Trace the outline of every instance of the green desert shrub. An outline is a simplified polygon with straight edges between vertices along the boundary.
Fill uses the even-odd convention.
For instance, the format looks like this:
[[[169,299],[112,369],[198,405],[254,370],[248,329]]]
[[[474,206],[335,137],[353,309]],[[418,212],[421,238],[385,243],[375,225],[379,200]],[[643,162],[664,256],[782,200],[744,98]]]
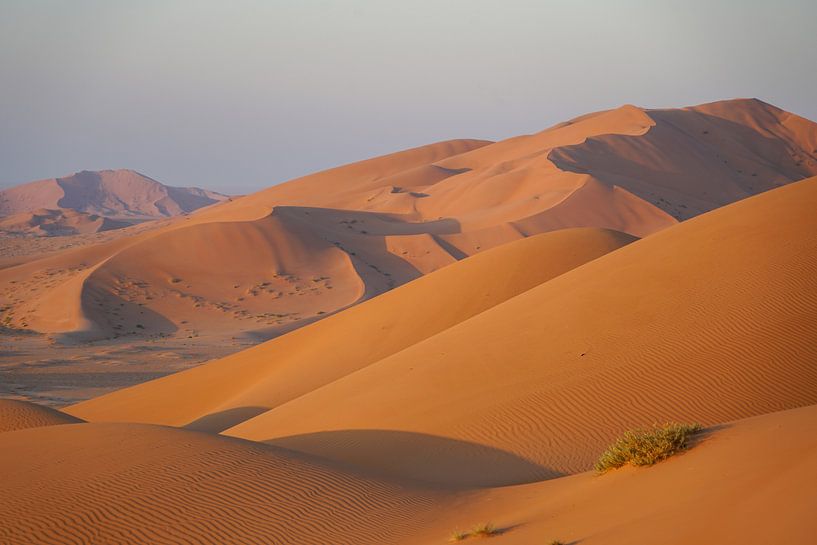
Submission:
[[[635,466],[649,466],[661,461],[687,448],[689,437],[702,429],[699,424],[668,423],[663,425],[654,425],[650,428],[627,431],[602,453],[595,465],[595,469],[601,473],[629,464]]]

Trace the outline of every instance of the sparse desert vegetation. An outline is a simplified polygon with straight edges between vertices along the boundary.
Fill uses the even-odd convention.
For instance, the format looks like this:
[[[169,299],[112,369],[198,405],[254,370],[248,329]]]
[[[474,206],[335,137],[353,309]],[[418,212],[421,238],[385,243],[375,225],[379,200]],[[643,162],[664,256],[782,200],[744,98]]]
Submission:
[[[477,524],[472,530],[468,531],[454,530],[451,535],[449,541],[454,542],[462,541],[472,537],[475,538],[484,538],[493,537],[498,535],[502,532],[496,525],[490,522]]]
[[[595,465],[596,472],[603,473],[626,465],[641,466],[647,466],[652,465],[686,449],[688,445],[688,440],[691,435],[701,430],[700,424],[667,423],[663,425],[654,425],[649,428],[627,431],[603,452]]]

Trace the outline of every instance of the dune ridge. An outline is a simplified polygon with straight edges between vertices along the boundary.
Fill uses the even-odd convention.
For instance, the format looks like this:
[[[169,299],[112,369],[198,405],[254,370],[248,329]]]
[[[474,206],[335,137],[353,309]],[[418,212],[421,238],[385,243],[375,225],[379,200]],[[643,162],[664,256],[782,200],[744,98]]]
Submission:
[[[271,215],[287,213],[292,221],[301,220],[299,231],[287,233],[293,244],[310,244],[297,237],[319,237],[348,255],[358,274],[345,276],[333,287],[351,293],[364,283],[365,300],[475,253],[533,234],[570,227],[601,227],[642,237],[719,206],[817,173],[813,142],[817,140],[817,125],[757,100],[735,100],[674,110],[647,110],[630,106],[584,116],[537,133],[493,143],[475,140],[446,141],[335,168],[280,184],[255,194],[201,210],[190,216],[128,239],[142,248],[113,259],[135,273],[132,282],[152,284],[155,280],[127,256],[150,254],[154,266],[184,279],[184,271],[165,247],[175,230],[260,221]],[[350,297],[338,297],[321,310],[302,305],[302,296],[273,304],[273,314],[282,314],[279,307],[293,306],[295,312],[283,319],[267,316],[257,308],[210,288],[183,290],[181,298],[215,311],[185,317],[188,327],[179,328],[172,318],[185,310],[168,306],[162,291],[148,295],[130,285],[129,297],[143,306],[148,317],[139,322],[115,317],[118,301],[109,282],[78,300],[100,299],[89,319],[103,338],[152,334],[185,336],[225,332],[263,341],[347,306]],[[253,256],[235,229],[234,248],[224,254],[224,262],[245,261]],[[25,322],[78,324],[75,320],[41,316]],[[189,237],[190,251],[210,251],[202,238]],[[27,305],[26,314],[45,314],[44,306]],[[251,320],[229,320],[231,311],[251,316]],[[16,311],[10,325],[23,327]],[[81,310],[57,307],[73,315]],[[82,332],[68,327],[59,333]]]
[[[368,475],[287,450],[214,435],[140,424],[87,424],[31,429],[0,434],[0,475],[5,483],[0,495],[5,517],[0,518],[0,538],[6,543],[105,543],[138,542],[165,543],[358,543],[433,544],[444,542],[455,528],[469,528],[478,522],[493,521],[501,532],[501,542],[515,545],[555,540],[603,545],[646,542],[662,535],[662,542],[679,545],[696,541],[736,542],[751,544],[782,540],[788,543],[808,543],[817,529],[809,511],[815,500],[817,438],[810,432],[817,421],[817,405],[732,422],[703,431],[688,451],[650,468],[626,468],[601,476],[589,472],[531,484],[474,490],[392,481]],[[712,524],[712,513],[718,513],[717,524]]]
[[[83,420],[51,408],[20,400],[0,399],[0,433],[30,428],[66,424],[82,423]]]
[[[0,499],[4,514],[0,523],[0,539],[5,543],[183,543],[379,543],[412,532],[411,521],[428,517],[430,508],[445,499],[445,492],[365,477],[282,449],[196,432],[133,424],[84,424],[71,426],[57,426],[44,433],[43,428],[4,433],[0,441],[0,471],[4,484]]]
[[[281,404],[422,340],[561,273],[632,241],[633,237],[616,232],[594,229],[576,229],[548,233],[510,243],[454,264],[324,320],[230,357],[146,384],[81,403],[66,409],[71,413],[95,420],[125,420],[180,425],[198,421],[198,425],[225,427],[229,420]],[[179,387],[190,393],[185,403],[176,403]]]
[[[226,430],[226,434],[263,441],[404,476],[430,478],[419,453],[385,441],[365,443],[348,439],[369,429],[444,437],[491,447],[530,461],[529,474],[493,472],[505,484],[535,480],[588,469],[596,452],[619,430],[665,420],[689,419],[712,424],[817,402],[817,374],[810,363],[817,355],[817,296],[816,273],[817,225],[809,209],[817,196],[816,177],[708,213],[591,261],[356,372]],[[355,399],[354,403],[338,404],[340,399]],[[330,413],[317,408],[335,406]]]

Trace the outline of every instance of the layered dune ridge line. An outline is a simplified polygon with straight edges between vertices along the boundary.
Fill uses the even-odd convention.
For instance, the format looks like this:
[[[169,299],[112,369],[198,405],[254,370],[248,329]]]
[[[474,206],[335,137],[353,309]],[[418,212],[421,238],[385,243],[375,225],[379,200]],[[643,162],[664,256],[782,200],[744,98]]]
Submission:
[[[296,398],[427,338],[573,268],[631,242],[634,237],[612,231],[588,228],[557,231],[516,241],[463,260],[326,319],[227,358],[155,381],[87,401],[69,408],[70,413],[94,420],[121,420],[191,426],[195,428],[219,431],[249,417]],[[183,403],[178,403],[179,390],[187,392]]]
[[[225,195],[197,188],[181,188],[166,186],[135,171],[122,169],[120,170],[82,171],[65,177],[48,179],[31,182],[0,191],[0,215],[13,215],[43,209],[63,209],[116,219],[152,219],[183,214],[228,199]]]
[[[37,427],[79,423],[83,422],[83,420],[54,409],[24,401],[5,399],[0,399],[0,433],[22,429]]]
[[[0,232],[16,235],[51,236],[85,234],[107,231],[127,227],[128,223],[92,214],[88,214],[68,209],[40,209],[30,212],[17,214],[6,217],[0,217]]]
[[[728,206],[631,244],[563,274],[366,367],[226,430],[226,434],[283,446],[404,477],[469,485],[497,485],[533,481],[588,469],[599,451],[621,430],[656,421],[689,420],[710,424],[817,403],[817,321],[817,222],[812,211],[817,195],[817,176]],[[485,473],[459,461],[463,455],[483,456],[486,449],[517,461]]]
[[[817,532],[817,365],[817,124],[756,100],[734,100],[674,110],[647,110],[631,106],[590,114],[536,133],[498,142],[451,140],[338,167],[180,216],[107,233],[76,234],[82,245],[44,254],[18,254],[0,264],[0,332],[17,343],[3,349],[0,392],[23,398],[11,359],[32,376],[86,369],[125,374],[173,351],[197,350],[221,356],[195,367],[56,409],[20,401],[0,401],[0,543],[123,543],[438,544],[482,524],[500,544],[810,543]],[[671,422],[703,425],[674,455],[650,467],[627,466],[601,474],[590,470],[606,448],[627,431]],[[49,344],[45,364],[34,355],[36,340]]]
[[[630,106],[584,116],[537,133],[494,143],[476,140],[451,140],[371,159],[306,176],[245,197],[205,208],[190,216],[170,220],[167,225],[122,238],[122,244],[109,244],[95,261],[81,260],[86,268],[97,268],[70,305],[56,306],[36,303],[45,293],[19,289],[28,276],[54,273],[34,258],[0,271],[0,289],[9,292],[9,282],[17,282],[15,300],[6,306],[9,327],[103,339],[160,335],[181,338],[201,336],[266,340],[377,295],[481,251],[534,234],[572,227],[598,227],[643,237],[730,202],[817,174],[817,124],[756,100],[734,100],[675,110],[647,110]],[[333,245],[345,258],[318,260],[299,271],[275,264],[242,278],[228,263],[251,261],[256,251],[276,253],[292,246],[311,247]],[[184,238],[186,254],[214,255],[206,235],[221,230],[229,253],[204,274],[167,249]],[[276,222],[297,223],[297,227],[249,244],[258,228]],[[211,272],[228,282],[231,274],[237,289],[208,281]],[[75,262],[82,249],[63,252],[64,263]],[[142,266],[136,256],[150,256],[151,269]],[[61,274],[57,288],[71,275]]]
[[[532,484],[472,490],[399,482],[360,473],[317,459],[265,445],[196,432],[139,424],[85,424],[32,429],[0,434],[0,503],[5,507],[0,522],[0,539],[9,544],[48,543],[209,543],[352,544],[383,543],[432,545],[446,542],[452,530],[491,520],[500,533],[497,542],[512,545],[558,541],[606,545],[649,542],[659,535],[662,543],[683,545],[691,542],[808,543],[817,529],[811,510],[817,498],[817,437],[811,432],[817,424],[817,407],[809,406],[717,426],[698,435],[688,451],[650,468],[627,468],[604,475],[585,473]]]

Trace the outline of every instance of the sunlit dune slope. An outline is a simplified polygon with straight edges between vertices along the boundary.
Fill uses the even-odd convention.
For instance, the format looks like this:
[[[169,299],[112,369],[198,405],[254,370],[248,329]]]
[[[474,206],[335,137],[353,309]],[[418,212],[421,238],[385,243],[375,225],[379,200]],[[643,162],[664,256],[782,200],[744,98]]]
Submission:
[[[817,407],[810,406],[730,423],[705,432],[689,451],[649,468],[624,468],[602,476],[588,473],[532,484],[488,490],[468,497],[444,513],[441,520],[424,525],[422,535],[397,541],[402,544],[432,545],[444,543],[454,529],[468,530],[478,523],[492,521],[505,532],[495,539],[497,543],[513,545],[560,542],[587,545],[623,545],[657,543],[669,545],[687,545],[691,543],[736,543],[748,545],[765,545],[771,543],[810,545],[817,533],[817,520],[811,515],[817,500],[817,436],[812,432],[817,426]]]
[[[404,476],[468,484],[502,484],[534,480],[587,469],[602,446],[623,429],[669,419],[698,421],[711,424],[817,402],[817,219],[812,211],[817,198],[816,177],[711,212],[598,258],[356,372],[227,430],[227,434],[280,445]],[[480,468],[460,462],[455,446],[463,442],[493,449],[529,463]],[[443,438],[432,445],[405,439],[416,435]]]
[[[817,528],[811,509],[817,499],[817,436],[812,432],[817,423],[817,407],[810,406],[715,426],[694,439],[691,449],[650,468],[623,468],[601,476],[590,472],[532,484],[467,491],[385,480],[282,449],[203,433],[140,424],[87,424],[31,429],[0,434],[0,507],[0,538],[6,544],[51,543],[256,543],[301,544],[350,543],[445,544],[454,529],[466,530],[489,520],[503,533],[496,540],[513,545],[553,542],[616,545],[656,542],[681,545],[693,542],[764,544],[775,542],[809,545]]]
[[[66,424],[80,423],[82,420],[59,411],[29,402],[6,399],[0,399],[0,433],[28,428]]]
[[[59,282],[45,290],[20,290],[25,274],[13,266],[0,274],[0,294],[16,291],[7,311],[10,327],[95,338],[128,337],[138,339],[147,335],[212,336],[269,339],[482,251],[530,235],[571,227],[598,227],[644,237],[719,206],[817,174],[817,124],[757,100],[732,100],[681,109],[651,110],[628,106],[584,116],[536,133],[494,143],[478,140],[450,140],[370,159],[302,177],[232,201],[213,205],[149,231],[123,232],[118,255],[83,262],[85,268],[94,269],[87,281]],[[237,277],[233,264],[250,262],[256,254],[277,254],[291,247],[316,247],[325,255],[333,245],[336,255],[287,272],[278,264]],[[184,255],[214,255],[205,235],[223,229],[217,240],[231,248],[221,261],[203,269],[187,264],[173,251],[185,239]],[[276,221],[298,226],[257,240],[247,234]],[[27,262],[26,273],[49,274],[47,263]],[[142,266],[136,256],[149,256],[150,268]],[[234,276],[237,288],[225,287]],[[216,288],[209,278],[223,279]]]
[[[575,229],[548,233],[507,244],[454,264],[329,318],[230,357],[187,371],[81,403],[67,409],[73,414],[93,420],[123,420],[194,426],[202,429],[219,430],[295,398],[423,340],[541,283],[630,242],[632,237],[620,233],[596,229]]]

